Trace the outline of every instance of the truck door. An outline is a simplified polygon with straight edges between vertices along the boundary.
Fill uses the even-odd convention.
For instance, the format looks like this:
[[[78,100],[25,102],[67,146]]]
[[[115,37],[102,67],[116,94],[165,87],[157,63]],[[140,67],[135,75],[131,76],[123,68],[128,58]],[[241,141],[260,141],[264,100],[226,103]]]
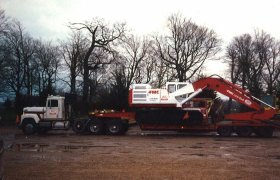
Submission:
[[[57,119],[58,117],[59,109],[58,104],[58,100],[54,99],[49,99],[47,104],[46,113],[46,119]]]

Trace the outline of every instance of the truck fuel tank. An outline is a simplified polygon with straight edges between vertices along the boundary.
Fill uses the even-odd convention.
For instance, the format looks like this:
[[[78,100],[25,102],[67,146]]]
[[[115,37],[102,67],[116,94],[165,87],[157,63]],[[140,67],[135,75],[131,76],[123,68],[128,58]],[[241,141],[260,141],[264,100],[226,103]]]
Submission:
[[[67,129],[71,126],[70,125],[69,121],[56,121],[58,122],[53,122],[52,125],[53,129]]]

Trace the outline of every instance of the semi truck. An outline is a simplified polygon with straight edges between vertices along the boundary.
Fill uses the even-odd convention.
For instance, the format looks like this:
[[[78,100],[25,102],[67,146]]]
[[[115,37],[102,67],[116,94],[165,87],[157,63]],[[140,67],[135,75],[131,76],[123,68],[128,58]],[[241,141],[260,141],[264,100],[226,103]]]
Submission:
[[[234,84],[218,76],[211,76],[206,78],[202,78],[193,83],[175,82],[168,82],[165,88],[159,89],[154,89],[148,84],[135,84],[130,88],[128,100],[130,109],[129,111],[100,113],[96,113],[85,119],[71,119],[66,110],[63,97],[55,96],[50,96],[47,98],[46,107],[32,107],[24,108],[20,119],[19,126],[25,134],[32,134],[36,132],[42,132],[54,129],[68,129],[71,125],[75,132],[79,133],[88,132],[95,135],[102,134],[118,135],[125,134],[129,127],[129,121],[136,121],[142,130],[148,130],[155,131],[168,130],[182,132],[191,131],[210,132],[215,131],[221,136],[230,136],[234,133],[242,137],[247,137],[254,133],[258,136],[263,137],[269,137],[273,136],[273,131],[279,127],[279,120],[276,109],[272,106],[251,95],[249,92]],[[236,112],[224,114],[221,101],[209,98],[198,98],[198,95],[206,90],[210,90],[218,92],[247,107],[247,112]]]

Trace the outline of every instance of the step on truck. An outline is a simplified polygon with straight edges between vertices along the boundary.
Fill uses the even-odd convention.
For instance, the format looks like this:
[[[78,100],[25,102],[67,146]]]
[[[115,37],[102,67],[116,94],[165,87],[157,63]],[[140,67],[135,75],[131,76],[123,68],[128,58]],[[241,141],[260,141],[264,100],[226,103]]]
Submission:
[[[258,136],[263,137],[271,137],[275,129],[279,128],[279,117],[275,108],[268,104],[253,96],[247,91],[236,85],[218,76],[211,76],[199,80],[193,83],[175,82],[168,82],[165,88],[161,89],[153,89],[149,84],[134,84],[129,91],[129,95],[128,99],[130,108],[129,112],[118,112],[96,113],[87,119],[73,120],[73,122],[69,121],[66,116],[62,97],[50,96],[47,100],[46,107],[40,108],[24,108],[20,123],[24,133],[30,134],[35,132],[47,129],[60,129],[72,125],[73,129],[77,133],[88,132],[95,134],[104,134],[117,135],[124,134],[128,129],[128,121],[136,121],[142,130],[159,131],[169,131],[187,132],[191,131],[202,132],[216,132],[221,136],[230,136],[234,133],[241,137],[247,137],[254,133]],[[197,96],[205,90],[212,90],[220,93],[247,107],[248,111],[224,114],[221,101],[208,98],[197,98]],[[54,102],[55,108],[52,102],[55,98],[61,101]]]

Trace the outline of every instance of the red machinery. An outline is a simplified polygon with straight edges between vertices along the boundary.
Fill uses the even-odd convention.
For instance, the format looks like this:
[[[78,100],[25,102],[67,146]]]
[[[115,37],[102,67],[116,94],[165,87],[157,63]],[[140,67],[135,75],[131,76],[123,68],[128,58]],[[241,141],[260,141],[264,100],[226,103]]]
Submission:
[[[238,86],[220,77],[213,77],[203,78],[191,84],[187,83],[180,83],[176,82],[167,84],[165,89],[152,89],[149,85],[143,84],[134,84],[129,93],[129,104],[132,110],[131,112],[108,113],[106,114],[101,113],[94,116],[93,121],[98,121],[97,125],[101,124],[103,126],[109,119],[112,124],[113,131],[109,134],[121,134],[120,130],[128,129],[122,127],[124,122],[130,119],[135,119],[142,130],[165,130],[188,131],[216,131],[222,136],[229,136],[234,132],[241,136],[250,136],[253,132],[257,135],[263,137],[271,137],[278,124],[275,124],[274,117],[277,111],[273,107],[252,96],[247,92]],[[202,98],[194,98],[205,89],[214,90],[246,106],[250,109],[248,112],[223,114],[220,104],[212,99]]]

